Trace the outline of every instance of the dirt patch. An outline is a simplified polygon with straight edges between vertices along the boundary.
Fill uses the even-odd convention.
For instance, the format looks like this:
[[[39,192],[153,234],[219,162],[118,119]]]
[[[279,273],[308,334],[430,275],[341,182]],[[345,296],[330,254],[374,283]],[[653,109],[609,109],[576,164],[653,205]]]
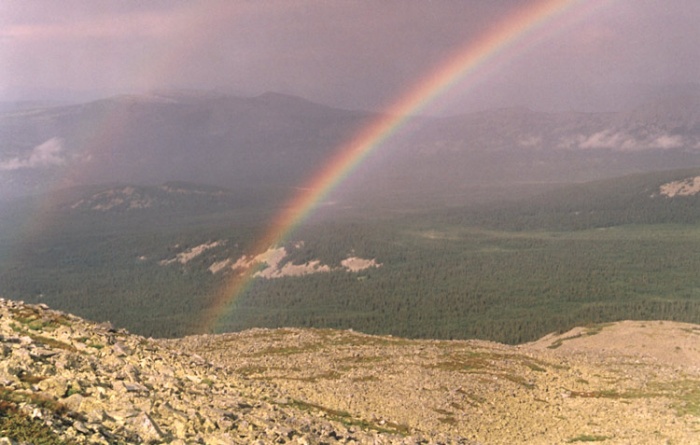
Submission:
[[[695,177],[687,178],[682,180],[670,182],[660,186],[660,194],[671,198],[677,196],[693,196],[700,193],[700,175]]]
[[[577,328],[562,334],[551,334],[537,341],[521,346],[525,349],[535,350],[550,349],[555,345],[557,351],[567,354],[574,353],[594,353],[604,356],[624,356],[650,359],[661,363],[692,368],[700,370],[700,326],[691,324],[662,321],[623,321],[621,322],[584,328]]]

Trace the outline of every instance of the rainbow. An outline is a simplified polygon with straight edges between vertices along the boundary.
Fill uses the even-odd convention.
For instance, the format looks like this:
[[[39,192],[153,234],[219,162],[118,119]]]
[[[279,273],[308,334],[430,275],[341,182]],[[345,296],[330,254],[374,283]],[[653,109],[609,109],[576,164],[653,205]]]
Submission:
[[[276,217],[265,233],[252,247],[250,256],[254,256],[285,240],[336,187],[379,146],[404,126],[412,116],[419,114],[458,83],[469,79],[474,84],[478,82],[478,73],[487,72],[486,65],[495,65],[510,60],[530,46],[555,32],[566,28],[576,21],[587,15],[603,2],[580,0],[538,0],[517,11],[475,40],[471,41],[453,55],[444,63],[425,77],[389,108],[389,112],[381,116],[362,130],[348,143],[340,147],[320,171],[301,187],[299,192]],[[200,326],[204,332],[214,331],[227,310],[252,281],[256,268],[251,268],[233,277],[223,286],[202,318]]]

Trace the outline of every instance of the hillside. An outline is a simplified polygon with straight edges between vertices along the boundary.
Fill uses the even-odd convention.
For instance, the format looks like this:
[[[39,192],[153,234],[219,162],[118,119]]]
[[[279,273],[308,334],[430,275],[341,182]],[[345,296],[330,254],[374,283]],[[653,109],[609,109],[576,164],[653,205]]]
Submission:
[[[247,190],[249,194],[271,187],[292,187],[314,171],[340,141],[347,139],[374,114],[339,110],[280,94],[267,94],[256,97],[237,97],[218,94],[174,92],[150,95],[119,96],[83,104],[0,113],[0,183],[4,187],[3,195],[38,193],[51,189],[52,185],[77,186],[109,182],[149,185],[173,181],[189,181]]]
[[[667,322],[625,322],[592,326],[546,337],[536,342],[513,347],[481,341],[408,340],[395,337],[370,336],[350,331],[283,329],[167,340],[146,339],[112,327],[109,323],[97,325],[47,307],[0,299],[0,435],[15,441],[50,444],[179,443],[401,444],[438,443],[478,444],[599,442],[609,444],[695,443],[700,435],[700,351],[697,346],[700,326]]]
[[[273,189],[284,198],[324,167],[332,155],[348,145],[381,116],[377,113],[337,109],[288,95],[269,93],[252,98],[199,92],[164,92],[147,95],[118,96],[82,104],[0,112],[0,199],[46,192],[58,186],[67,187],[111,183],[150,185],[173,181],[203,183],[230,188],[262,203],[268,198],[259,191]],[[522,108],[498,109],[443,118],[413,117],[371,151],[366,161],[357,166],[335,198],[343,202],[410,207],[430,205],[459,205],[487,198],[497,192],[490,188],[506,185],[521,192],[530,187],[563,182],[583,182],[635,173],[700,165],[700,97],[671,97],[618,113],[545,113]],[[478,197],[473,190],[482,187]]]
[[[178,182],[156,186],[118,185],[69,189],[62,197],[25,205],[28,209],[43,207],[43,215],[25,221],[12,213],[0,213],[0,295],[40,303],[95,320],[106,320],[144,336],[167,337],[213,332],[199,322],[226,283],[249,267],[259,268],[249,286],[227,305],[215,332],[233,332],[258,327],[308,327],[358,330],[366,333],[417,338],[462,339],[478,338],[514,344],[534,340],[554,330],[567,330],[579,325],[633,319],[656,319],[700,323],[699,301],[700,195],[693,192],[700,169],[688,169],[640,174],[567,186],[526,198],[496,203],[438,209],[348,209],[345,213],[321,210],[279,245],[251,247],[268,227],[263,223],[274,215],[274,209],[247,201],[235,190]]]
[[[465,224],[487,226],[511,230],[550,229],[562,231],[644,224],[695,224],[700,222],[700,198],[698,192],[700,168],[640,173],[577,184],[567,184],[518,200],[490,203],[468,209],[456,209],[449,212]]]

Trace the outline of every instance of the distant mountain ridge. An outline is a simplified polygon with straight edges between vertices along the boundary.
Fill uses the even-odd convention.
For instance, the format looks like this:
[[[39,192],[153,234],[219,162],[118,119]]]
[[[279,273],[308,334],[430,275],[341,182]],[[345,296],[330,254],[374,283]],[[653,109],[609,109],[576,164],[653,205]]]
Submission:
[[[132,211],[141,209],[170,208],[188,205],[198,205],[203,208],[207,206],[215,208],[228,205],[233,207],[233,201],[236,197],[231,191],[220,187],[198,185],[182,182],[170,182],[157,187],[126,185],[113,187],[99,191],[66,204],[71,210],[88,210],[104,212],[113,211]]]
[[[0,183],[4,197],[38,193],[57,187],[113,182],[142,185],[178,181],[204,183],[252,193],[263,187],[289,191],[319,170],[337,150],[378,119],[379,114],[333,108],[288,95],[269,92],[256,97],[235,97],[213,92],[167,91],[141,95],[124,95],[83,104],[0,113]],[[700,165],[700,97],[691,96],[661,100],[624,113],[544,113],[521,108],[498,109],[443,118],[417,117],[409,120],[355,169],[351,176],[357,179],[346,192],[379,201],[421,196],[428,200],[446,194],[467,196],[466,189],[475,185],[581,182],[639,172],[662,170]]]
[[[362,124],[363,115],[316,105],[303,100],[277,95],[243,98],[209,94],[153,95],[120,96],[84,104],[0,115],[0,135],[4,145],[0,149],[0,178],[5,190],[23,194],[42,191],[49,187],[114,182],[144,184],[183,181],[205,183],[233,188],[290,187],[312,172],[340,140],[349,138]]]

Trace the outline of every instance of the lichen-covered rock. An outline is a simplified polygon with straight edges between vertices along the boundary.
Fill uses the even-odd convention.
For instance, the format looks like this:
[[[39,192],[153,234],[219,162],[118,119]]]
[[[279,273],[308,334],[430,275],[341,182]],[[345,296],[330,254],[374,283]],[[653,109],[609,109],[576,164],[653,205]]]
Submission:
[[[346,427],[346,418],[333,420],[321,418],[271,384],[248,379],[202,357],[192,350],[185,352],[169,342],[149,339],[129,334],[107,323],[96,325],[74,316],[49,309],[46,305],[34,305],[0,299],[0,408],[24,422],[43,426],[41,443],[93,444],[192,443],[220,444],[281,443],[419,443],[420,439],[402,434]],[[22,431],[0,429],[0,444],[17,445]]]
[[[371,336],[349,331],[286,329],[257,329],[235,334],[190,337],[168,341],[181,350],[199,351],[207,359],[228,367],[231,373],[277,385],[290,401],[318,418],[342,419],[377,431],[377,444],[387,439],[381,431],[407,434],[407,443],[422,438],[431,443],[545,444],[602,441],[607,444],[700,443],[700,410],[700,326],[667,322],[624,322],[583,328],[565,334],[550,336],[531,344],[511,346],[481,341],[408,340],[400,338]],[[313,429],[314,436],[328,442],[364,440],[338,430]]]
[[[477,341],[432,341],[370,336],[348,331],[286,329],[249,331],[236,334],[196,336],[173,340],[155,340],[131,335],[108,324],[99,325],[41,306],[0,299],[0,445],[31,443],[62,444],[192,444],[449,444],[572,443],[597,440],[609,444],[700,443],[700,326],[663,322],[627,322],[579,329],[526,345],[509,346]]]

